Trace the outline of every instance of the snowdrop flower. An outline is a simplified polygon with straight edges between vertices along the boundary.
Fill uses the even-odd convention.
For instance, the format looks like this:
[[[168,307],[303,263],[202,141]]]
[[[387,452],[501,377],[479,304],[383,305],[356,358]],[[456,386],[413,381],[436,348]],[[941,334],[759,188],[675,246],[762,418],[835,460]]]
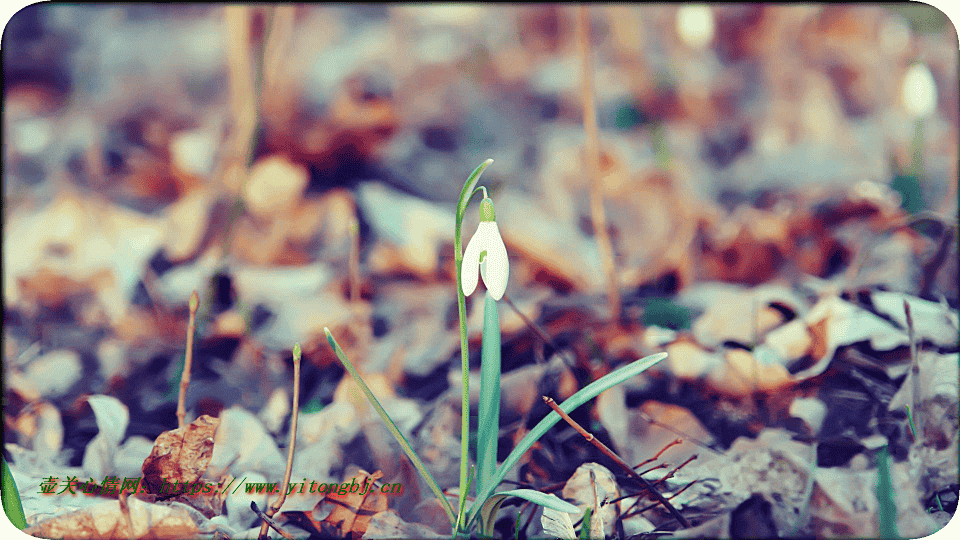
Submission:
[[[481,200],[480,209],[481,221],[476,232],[466,246],[461,272],[462,290],[465,296],[472,294],[478,285],[478,267],[488,293],[495,300],[500,300],[505,291],[509,274],[509,263],[507,253],[496,223],[493,203],[488,197]]]

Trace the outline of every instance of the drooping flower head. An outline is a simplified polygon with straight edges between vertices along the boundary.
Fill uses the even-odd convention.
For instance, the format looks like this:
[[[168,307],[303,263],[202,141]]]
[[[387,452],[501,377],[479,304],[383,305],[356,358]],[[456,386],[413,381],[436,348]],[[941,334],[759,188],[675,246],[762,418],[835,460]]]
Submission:
[[[509,273],[509,263],[507,253],[496,223],[493,202],[488,198],[483,198],[480,205],[480,211],[481,221],[476,232],[466,246],[461,272],[462,289],[465,296],[472,294],[478,285],[478,271],[483,280],[488,292],[494,300],[500,300],[505,292]]]

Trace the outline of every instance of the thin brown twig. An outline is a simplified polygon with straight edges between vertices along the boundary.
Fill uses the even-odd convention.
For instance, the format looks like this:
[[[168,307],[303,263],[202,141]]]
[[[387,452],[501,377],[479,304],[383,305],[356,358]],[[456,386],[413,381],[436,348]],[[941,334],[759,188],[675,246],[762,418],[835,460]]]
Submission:
[[[561,348],[553,340],[542,328],[522,313],[509,296],[508,293],[504,293],[503,299],[507,304],[521,319],[544,343],[553,347],[554,351],[559,354],[567,360],[567,365],[572,367],[576,364],[575,359],[563,353]]]
[[[634,512],[626,513],[622,516],[622,519],[626,519],[633,516],[641,514],[656,507],[660,503],[655,503],[642,508],[641,508]],[[673,499],[692,486],[698,482],[698,480],[693,480],[685,486],[669,497],[669,499]]]
[[[637,410],[637,414],[647,422],[667,430],[690,441],[699,446],[715,454],[726,457],[726,454],[711,447],[706,443],[679,430],[673,427],[658,421],[645,413],[643,411]]]
[[[653,457],[643,461],[632,468],[637,469],[646,464],[658,460],[662,455],[665,451],[674,446],[682,443],[682,439],[678,438],[670,442],[666,445]]]
[[[129,538],[132,540],[137,536],[134,531],[134,527],[128,503],[127,491],[123,490],[118,494],[118,501],[121,512],[129,529]]]
[[[274,529],[282,536],[288,540],[295,540],[295,537],[282,529],[278,523],[271,518],[268,513],[260,510],[255,501],[251,501],[250,507],[263,521],[260,536],[257,538],[262,539],[267,538],[263,529],[268,527]]]
[[[593,87],[593,72],[589,39],[589,20],[586,6],[579,5],[576,29],[579,55],[581,62],[581,98],[583,110],[584,129],[586,133],[586,160],[591,181],[590,200],[591,219],[607,281],[608,306],[611,311],[612,320],[619,321],[621,308],[621,301],[612,245],[607,229],[607,223],[602,196],[602,181],[600,163],[600,145],[596,106]]]
[[[557,405],[553,399],[546,396],[542,396],[545,402],[589,442],[591,443],[623,470],[628,476],[644,485],[659,503],[663,505],[684,528],[689,528],[689,523],[676,508],[672,506],[652,484],[634,471],[632,467],[626,463],[615,453],[593,435],[581,426]]]
[[[178,428],[184,428],[185,424],[185,395],[190,382],[190,375],[192,367],[192,363],[193,343],[195,330],[196,314],[199,303],[199,299],[196,291],[194,290],[191,295],[189,301],[189,317],[186,342],[186,346],[184,368],[181,377],[179,392],[177,412],[176,413],[178,420]]]
[[[291,427],[290,428],[290,438],[286,468],[282,485],[282,490],[278,498],[264,513],[264,518],[271,518],[279,511],[285,501],[288,492],[295,450],[299,408],[300,369],[302,352],[298,342],[293,348],[294,380]],[[271,525],[268,520],[264,519],[258,536],[259,540],[267,540],[267,530]],[[283,534],[278,527],[273,527]]]

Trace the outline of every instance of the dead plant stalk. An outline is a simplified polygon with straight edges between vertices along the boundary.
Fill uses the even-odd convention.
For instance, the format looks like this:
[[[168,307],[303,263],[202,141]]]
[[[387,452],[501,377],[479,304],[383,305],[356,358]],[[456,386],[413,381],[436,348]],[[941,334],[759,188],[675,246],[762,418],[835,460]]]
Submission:
[[[591,221],[597,241],[607,285],[608,305],[613,321],[619,321],[621,308],[621,300],[612,244],[607,229],[607,224],[602,195],[602,178],[600,164],[600,150],[599,133],[595,100],[593,88],[593,72],[589,39],[589,19],[586,5],[579,5],[576,29],[579,55],[581,62],[581,94],[584,128],[586,135],[586,150],[584,158],[588,166],[589,177],[591,182],[590,199]]]
[[[272,518],[279,510],[285,501],[288,491],[295,451],[299,406],[300,370],[302,352],[299,343],[294,346],[293,353],[294,374],[292,412],[287,462],[284,477],[279,496],[264,514],[268,518]],[[268,540],[267,532],[271,524],[269,520],[264,519],[258,536],[258,540]],[[282,530],[276,529],[282,534]]]
[[[181,377],[179,392],[177,412],[178,426],[181,429],[185,427],[185,395],[190,382],[190,377],[192,366],[192,360],[193,342],[195,331],[196,314],[199,303],[198,293],[194,290],[191,295],[189,302],[189,317],[187,333],[184,368]]]

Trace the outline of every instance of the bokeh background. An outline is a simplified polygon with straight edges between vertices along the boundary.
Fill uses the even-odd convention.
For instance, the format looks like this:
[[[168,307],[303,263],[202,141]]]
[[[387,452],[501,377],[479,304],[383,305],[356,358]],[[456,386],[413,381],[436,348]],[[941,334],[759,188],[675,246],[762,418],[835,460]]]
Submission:
[[[77,468],[98,424],[82,396],[112,394],[128,408],[131,464],[160,432],[174,427],[189,294],[196,289],[201,297],[194,379],[186,405],[195,414],[218,414],[235,406],[253,412],[271,435],[285,430],[292,343],[302,342],[306,359],[301,401],[312,414],[329,407],[344,374],[322,336],[328,325],[368,372],[382,374],[383,391],[425,404],[454,392],[459,370],[452,255],[455,202],[466,176],[487,157],[495,160],[484,174],[512,262],[508,296],[525,316],[548,329],[552,342],[543,343],[515,312],[504,307],[505,373],[539,363],[564,350],[612,362],[658,350],[725,296],[703,293],[702,284],[780,287],[763,298],[787,319],[805,311],[786,296],[842,291],[850,301],[878,291],[895,291],[957,310],[958,46],[956,30],[942,12],[917,3],[884,5],[590,6],[586,39],[578,40],[578,9],[572,5],[394,5],[239,7],[216,5],[33,5],[16,14],[3,34],[3,272],[6,441]],[[760,428],[688,406],[722,446]],[[717,317],[739,329],[696,336],[700,344],[723,348],[732,334],[758,337],[750,310]],[[696,380],[713,364],[701,358],[696,365],[673,361],[671,376]],[[793,376],[818,364],[824,351],[781,359]],[[591,154],[589,103],[595,103],[599,154]],[[471,301],[471,342],[479,344],[479,304]],[[531,401],[506,410],[518,421],[537,406]],[[740,376],[718,375],[716,388],[736,387]],[[439,465],[438,479],[449,484],[457,470]],[[590,197],[599,195],[606,216],[599,219]],[[471,234],[477,219],[471,206],[464,233]],[[343,462],[321,473],[336,476]]]

